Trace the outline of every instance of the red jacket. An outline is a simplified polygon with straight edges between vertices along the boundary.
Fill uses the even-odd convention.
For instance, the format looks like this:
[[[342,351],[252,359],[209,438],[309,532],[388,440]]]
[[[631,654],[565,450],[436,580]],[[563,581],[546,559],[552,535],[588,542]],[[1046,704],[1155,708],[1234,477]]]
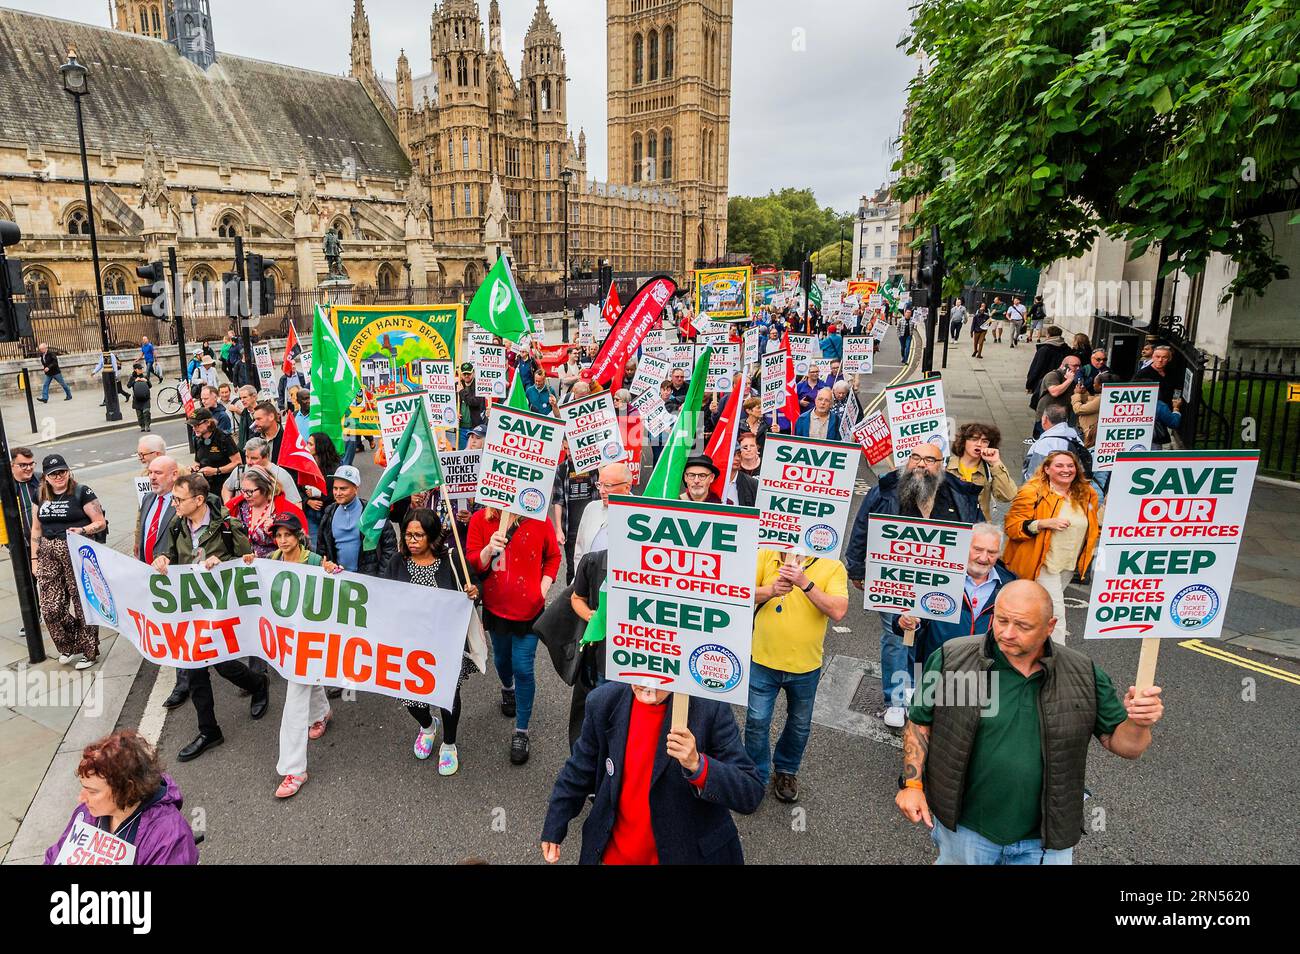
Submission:
[[[504,619],[520,621],[536,619],[545,607],[540,585],[543,575],[555,579],[559,568],[561,552],[551,521],[517,517],[517,527],[504,553],[487,564],[481,562],[482,551],[500,525],[499,518],[488,521],[489,512],[486,508],[473,513],[468,527],[466,544],[471,565],[476,572],[485,574],[482,586],[484,606],[493,614]]]

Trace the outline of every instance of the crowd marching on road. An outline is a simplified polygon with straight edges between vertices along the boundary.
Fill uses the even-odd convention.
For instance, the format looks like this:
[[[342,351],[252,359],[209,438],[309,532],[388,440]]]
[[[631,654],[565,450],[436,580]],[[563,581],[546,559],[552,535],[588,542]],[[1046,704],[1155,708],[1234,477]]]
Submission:
[[[946,622],[902,612],[877,612],[884,701],[875,715],[904,742],[896,805],[907,819],[929,826],[942,864],[1067,864],[1080,837],[1084,770],[1091,737],[1122,759],[1141,757],[1163,712],[1159,687],[1121,692],[1066,628],[1064,588],[1089,576],[1104,514],[1106,478],[1091,468],[1100,390],[1111,379],[1106,353],[1080,335],[1068,344],[1038,298],[956,302],[941,315],[954,346],[967,334],[973,363],[990,348],[1034,343],[1025,386],[1039,424],[1024,460],[1012,457],[993,421],[960,421],[902,454],[875,481],[844,534],[842,559],[762,548],[756,561],[747,705],[693,698],[685,722],[674,720],[669,691],[607,678],[611,649],[587,635],[602,623],[611,596],[611,499],[647,493],[647,475],[675,461],[677,479],[658,496],[684,507],[761,507],[760,479],[775,440],[850,446],[855,471],[871,395],[862,394],[848,345],[879,322],[893,330],[904,377],[916,363],[926,324],[910,307],[874,310],[864,302],[829,316],[792,307],[759,309],[751,325],[730,325],[720,340],[738,347],[752,328],[754,349],[723,390],[699,392],[704,375],[678,365],[646,382],[633,358],[610,378],[595,372],[600,349],[574,345],[557,361],[536,342],[509,350],[509,385],[519,384],[519,404],[484,398],[475,381],[483,366],[472,360],[455,367],[456,427],[442,433],[443,451],[480,450],[503,411],[562,421],[565,406],[608,390],[631,458],[577,470],[577,444],[564,444],[548,506],[531,518],[433,489],[392,498],[390,485],[369,483],[351,461],[367,445],[320,426],[310,375],[287,361],[279,388],[268,394],[245,382],[237,337],[195,355],[186,371],[196,398],[187,413],[193,454],[152,434],[148,406],[158,356],[147,338],[126,389],[140,418],[139,457],[148,486],[134,520],[133,558],[163,576],[185,565],[289,563],[345,580],[357,577],[465,594],[476,606],[446,704],[400,698],[416,725],[414,759],[436,758],[440,776],[469,770],[487,754],[457,749],[462,685],[492,662],[503,716],[513,720],[502,753],[515,767],[529,763],[536,698],[538,646],[572,688],[568,755],[536,820],[544,860],[560,860],[569,825],[590,805],[575,858],[591,864],[736,863],[744,859],[732,812],[753,813],[766,795],[794,804],[823,668],[823,640],[871,579],[871,527],[883,516],[972,527],[959,612]],[[76,480],[64,457],[14,447],[11,467],[20,486],[45,625],[63,664],[86,670],[100,660],[98,630],[86,622],[69,553],[78,535],[103,541],[108,520],[92,489]],[[136,864],[196,864],[179,788],[143,737],[126,728],[87,747],[77,770],[84,791],[67,829],[90,823],[134,845]],[[249,718],[265,717],[276,673],[258,656],[180,668],[164,706],[184,721],[185,701],[194,703],[196,735],[173,756],[188,763],[225,742],[215,711],[210,668],[248,694]],[[332,701],[340,690],[290,680],[281,718],[274,796],[289,800],[307,785],[309,742],[333,731],[360,731]],[[929,675],[993,672],[994,716],[920,691]],[[778,410],[767,405],[763,356],[792,350],[791,335],[812,335],[818,354],[801,374],[788,373]],[[1156,346],[1137,378],[1160,385],[1157,443],[1176,441],[1180,400],[1165,373],[1169,351]],[[701,336],[684,306],[661,326],[677,342]],[[689,447],[673,447],[678,415],[697,415]],[[56,357],[41,346],[46,383],[64,384]],[[777,701],[784,694],[784,725],[772,745]],[[668,425],[649,427],[651,406],[669,416]]]

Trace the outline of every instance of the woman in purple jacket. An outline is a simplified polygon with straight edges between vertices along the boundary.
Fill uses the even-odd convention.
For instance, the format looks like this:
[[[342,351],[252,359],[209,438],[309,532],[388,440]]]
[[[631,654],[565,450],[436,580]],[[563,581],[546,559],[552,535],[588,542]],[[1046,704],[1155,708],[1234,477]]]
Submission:
[[[45,864],[56,864],[69,836],[78,825],[105,831],[133,847],[133,857],[129,863],[137,865],[195,865],[198,858],[193,832],[181,810],[183,797],[175,781],[163,773],[155,749],[134,730],[120,730],[86,747],[77,770],[82,786],[79,803],[62,835],[45,853]]]

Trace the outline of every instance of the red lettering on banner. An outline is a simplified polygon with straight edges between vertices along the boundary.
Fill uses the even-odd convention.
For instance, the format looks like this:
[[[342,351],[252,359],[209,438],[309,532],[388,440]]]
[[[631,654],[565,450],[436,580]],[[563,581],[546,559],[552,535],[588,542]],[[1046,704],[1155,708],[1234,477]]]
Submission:
[[[891,555],[900,556],[922,557],[932,559],[942,559],[945,553],[945,548],[941,546],[895,540],[890,542],[889,551]]]
[[[395,691],[400,689],[401,685],[395,680],[391,678],[392,674],[398,671],[400,667],[400,658],[396,664],[392,657],[401,657],[401,648],[380,644],[375,647],[375,670],[374,681],[376,685]]]
[[[295,674],[301,677],[305,677],[307,664],[311,659],[324,659],[324,648],[315,644],[325,642],[326,634],[322,632],[300,631],[297,635],[297,648],[295,654]],[[288,627],[279,627],[277,631],[286,657],[291,648],[292,640],[287,638],[292,636],[293,630]],[[333,678],[334,674],[327,671],[327,676]]]
[[[161,624],[162,633],[167,645],[168,655],[174,659],[185,661],[192,661],[189,653],[189,649],[185,639],[185,634],[190,622],[183,620],[174,626],[165,620]]]
[[[404,682],[404,690],[416,696],[431,694],[434,690],[436,681],[432,670],[436,665],[436,658],[433,653],[426,650],[416,650],[407,657],[407,666],[412,676]]]
[[[512,433],[505,433],[502,437],[501,444],[503,448],[513,449],[532,454],[541,454],[545,446],[543,441]]]
[[[281,662],[284,654],[277,651],[277,645],[275,627],[266,617],[260,617],[258,621],[259,639],[264,653],[271,661]]]
[[[645,570],[664,572],[710,579],[720,579],[720,561],[716,555],[694,551],[663,547],[643,547],[641,555],[641,568]]]
[[[833,471],[820,469],[816,467],[785,464],[782,469],[780,480],[794,482],[828,486],[832,484],[834,477]]]
[[[343,651],[343,670],[345,678],[354,683],[361,683],[366,682],[370,679],[372,671],[370,665],[356,666],[356,655],[359,650],[368,650],[369,648],[364,640],[355,637],[348,640]]]
[[[226,645],[227,652],[236,654],[239,650],[239,643],[235,631],[235,627],[240,620],[236,617],[223,620],[215,621],[211,624],[213,629],[219,630]]]
[[[1139,520],[1148,523],[1213,523],[1216,506],[1216,498],[1174,498],[1159,497],[1141,499],[1139,507]]]
[[[925,398],[918,400],[901,402],[898,406],[898,414],[908,414],[933,410],[935,406],[933,398]]]
[[[205,620],[195,620],[193,626],[193,658],[195,662],[214,660],[219,654],[219,649],[213,648],[211,635],[208,631],[211,624]]]

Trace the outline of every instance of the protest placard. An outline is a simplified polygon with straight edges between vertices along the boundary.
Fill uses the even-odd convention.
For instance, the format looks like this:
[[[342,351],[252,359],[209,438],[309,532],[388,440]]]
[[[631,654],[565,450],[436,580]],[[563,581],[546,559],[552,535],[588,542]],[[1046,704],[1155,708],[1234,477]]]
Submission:
[[[484,445],[475,502],[526,517],[546,519],[564,435],[564,424],[553,418],[501,406],[494,407],[489,419],[487,437]]]
[[[696,357],[696,347],[692,344],[676,344],[667,350],[672,371],[683,370],[688,381],[693,373]]]
[[[468,350],[469,354],[466,360],[477,363],[480,359],[482,347],[493,345],[494,337],[493,333],[488,331],[469,331],[468,336]]]
[[[859,456],[856,446],[840,442],[769,433],[764,446],[756,503],[760,511],[759,546],[775,550],[793,550],[806,555],[839,559],[853,494]]]
[[[732,343],[712,345],[705,386],[706,391],[717,393],[731,393],[734,377],[739,371],[739,345]]]
[[[621,435],[611,393],[606,390],[560,405],[560,415],[565,424],[572,469],[579,475],[597,470],[603,465],[626,460],[627,454]]]
[[[964,592],[964,583],[972,529],[966,525],[950,522],[872,513],[869,518],[865,581],[864,608],[889,613],[904,613],[922,619],[951,621],[959,618]]]
[[[814,361],[820,358],[821,354],[816,337],[811,335],[788,334],[792,356],[794,361],[794,369],[796,376],[801,377],[807,375],[809,365]]]
[[[760,393],[761,397],[761,413],[765,416],[781,411],[785,403],[785,373],[788,353],[783,349],[767,351],[761,359]]]
[[[924,443],[935,443],[946,453],[948,443],[947,438],[944,395],[941,378],[935,377],[905,383],[885,388],[886,410],[890,426],[894,466],[898,466],[907,461],[915,447]]]
[[[613,681],[628,682],[741,705],[747,704],[753,620],[759,513],[756,509],[622,496],[610,497],[608,528],[609,554],[608,560],[606,677]]]
[[[172,565],[164,576],[143,563],[82,537],[70,550],[78,591],[88,625],[106,626],[122,634],[149,661],[168,666],[194,668],[246,657],[262,658],[289,682],[355,689],[447,707],[453,704],[471,606],[470,600],[461,592],[397,582],[346,572],[330,574],[320,567],[266,560],[225,562],[208,571],[196,565]]]
[[[443,495],[450,501],[472,501],[476,493],[482,453],[480,449],[455,451],[451,450],[441,451],[439,455],[444,477]]]
[[[743,334],[743,368],[747,375],[758,362],[758,344],[760,333],[759,328],[749,328]]]
[[[659,355],[643,352],[637,366],[637,370],[630,387],[630,392],[633,397],[638,396],[648,390],[652,390],[658,393],[659,386],[668,379],[671,371],[671,363]]]
[[[1101,388],[1099,412],[1096,427],[1096,438],[1093,450],[1093,473],[1111,471],[1117,454],[1126,451],[1152,450],[1159,385],[1154,383],[1104,383]]]
[[[413,413],[427,413],[426,399],[424,393],[412,391],[393,395],[379,395],[375,401],[385,457],[391,456]]]
[[[138,500],[138,506],[143,506],[144,497],[152,491],[152,485],[149,476],[137,476],[133,478]]]
[[[83,866],[120,865],[131,865],[135,864],[136,846],[88,822],[85,817],[78,817],[74,822],[55,860],[54,865]]]
[[[273,400],[275,393],[275,366],[272,361],[271,353],[269,344],[253,344],[253,352],[259,379],[259,393]]]
[[[844,358],[842,366],[842,370],[845,375],[872,374],[874,370],[874,339],[867,334],[844,337]]]
[[[869,465],[873,467],[883,461],[892,457],[892,444],[890,428],[883,410],[878,410],[857,425],[853,431],[853,436],[862,447]]]
[[[490,398],[496,400],[504,400],[507,393],[507,383],[508,363],[504,346],[480,345],[476,368],[475,385],[475,396]]]
[[[668,410],[658,387],[650,387],[632,400],[631,405],[637,412],[646,433],[653,437],[670,431],[677,417]]]
[[[427,405],[427,412],[432,429],[457,427],[456,388],[456,377],[451,359],[435,360],[421,359],[420,364],[420,374]]]

